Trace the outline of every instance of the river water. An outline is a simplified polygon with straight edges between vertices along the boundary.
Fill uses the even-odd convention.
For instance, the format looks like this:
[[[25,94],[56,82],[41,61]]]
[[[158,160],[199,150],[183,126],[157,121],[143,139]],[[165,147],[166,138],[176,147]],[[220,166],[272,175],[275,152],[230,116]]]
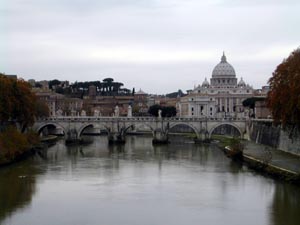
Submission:
[[[171,139],[171,145],[152,147],[151,137],[139,136],[129,136],[125,146],[108,146],[106,137],[92,137],[93,143],[83,146],[65,146],[62,140],[42,153],[24,161],[5,168],[0,168],[0,224],[7,225],[136,225],[218,225],[222,224],[239,225],[293,225],[300,224],[300,189],[295,186],[273,180],[263,176],[231,161],[215,145],[206,146],[196,145],[187,139],[176,137]]]

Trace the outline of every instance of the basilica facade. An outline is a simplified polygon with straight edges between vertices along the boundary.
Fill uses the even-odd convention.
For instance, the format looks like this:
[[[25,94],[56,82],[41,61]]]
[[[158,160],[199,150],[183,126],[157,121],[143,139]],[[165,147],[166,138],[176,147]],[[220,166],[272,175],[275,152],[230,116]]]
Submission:
[[[193,90],[189,90],[187,96],[181,98],[177,105],[179,117],[200,117],[223,118],[244,118],[247,114],[243,106],[242,102],[246,99],[254,95],[254,91],[252,87],[244,82],[242,78],[238,81],[234,68],[227,61],[224,52],[221,58],[221,62],[216,65],[212,72],[212,76],[209,82],[206,78],[201,85],[196,86]]]

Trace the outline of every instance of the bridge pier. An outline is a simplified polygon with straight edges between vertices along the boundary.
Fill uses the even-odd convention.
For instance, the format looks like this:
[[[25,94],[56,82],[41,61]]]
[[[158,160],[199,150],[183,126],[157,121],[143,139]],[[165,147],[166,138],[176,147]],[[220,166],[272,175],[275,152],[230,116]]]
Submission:
[[[209,143],[210,141],[209,132],[207,130],[203,129],[201,131],[196,133],[197,137],[194,140],[194,141],[196,144],[200,143],[198,144],[203,143]]]
[[[67,132],[65,142],[67,144],[77,143],[79,142],[78,133],[76,129],[69,129]]]
[[[125,144],[126,140],[125,142],[125,139],[126,136],[124,132],[108,132],[108,142],[110,145],[117,144]]]
[[[126,140],[126,133],[128,129],[133,129],[133,127],[132,125],[126,128],[125,124],[121,125],[120,125],[118,121],[116,124],[112,124],[111,127],[107,127],[108,135],[108,142],[110,145],[115,144],[125,144]]]
[[[154,131],[153,134],[153,138],[152,143],[155,144],[168,144],[169,142],[168,132],[160,131]]]

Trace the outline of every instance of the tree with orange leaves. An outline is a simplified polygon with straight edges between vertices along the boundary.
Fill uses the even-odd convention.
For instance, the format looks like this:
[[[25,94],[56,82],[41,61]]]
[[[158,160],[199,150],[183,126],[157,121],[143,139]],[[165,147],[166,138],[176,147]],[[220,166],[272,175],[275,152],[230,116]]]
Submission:
[[[39,114],[41,105],[41,103],[37,102],[37,99],[33,92],[31,92],[30,85],[23,80],[19,79],[15,79],[9,78],[3,74],[0,74],[0,128],[12,123],[19,125],[21,132],[24,132],[29,125],[33,124],[35,117],[40,116]]]
[[[278,65],[272,76],[269,81],[270,87],[270,91],[268,94],[267,102],[269,107],[271,110],[274,121],[277,124],[281,124],[285,128],[291,128],[291,132],[295,130],[295,128],[300,128],[300,47],[291,53],[287,59],[284,59],[282,63]]]

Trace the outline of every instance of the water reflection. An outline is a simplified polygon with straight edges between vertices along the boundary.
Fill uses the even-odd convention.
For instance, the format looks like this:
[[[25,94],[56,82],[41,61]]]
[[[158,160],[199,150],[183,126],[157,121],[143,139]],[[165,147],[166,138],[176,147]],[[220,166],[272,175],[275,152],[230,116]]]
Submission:
[[[266,178],[227,158],[215,145],[195,145],[191,140],[179,137],[171,137],[171,145],[159,145],[153,146],[151,137],[141,137],[129,136],[125,146],[120,145],[108,146],[106,137],[91,137],[94,141],[82,146],[77,145],[65,146],[63,139],[41,154],[22,163],[9,167],[0,169],[0,224],[11,224],[18,225],[29,224],[33,225],[74,224],[116,224],[129,225],[198,224],[217,225],[222,224],[241,225],[252,225],[255,217],[255,223],[268,225],[295,224],[300,220],[298,213],[300,209],[300,192],[298,188]]]
[[[296,186],[283,183],[277,183],[275,187],[273,202],[272,201],[271,207],[272,213],[270,214],[271,216],[272,224],[277,225],[281,225],[283,224],[288,225],[292,225],[299,224],[300,222],[300,188]]]
[[[33,197],[36,192],[36,177],[42,172],[36,168],[31,166],[28,160],[24,162],[18,163],[12,166],[7,167],[3,168],[0,168],[0,224],[4,219],[28,206],[31,202]]]

